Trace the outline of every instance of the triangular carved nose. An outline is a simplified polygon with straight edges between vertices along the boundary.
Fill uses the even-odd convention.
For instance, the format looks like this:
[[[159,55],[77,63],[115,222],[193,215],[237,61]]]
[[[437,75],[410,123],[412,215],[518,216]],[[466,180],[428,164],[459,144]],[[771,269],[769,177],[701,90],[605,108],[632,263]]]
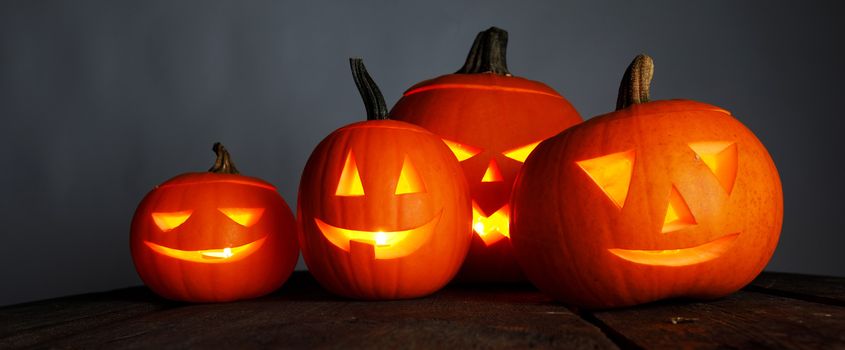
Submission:
[[[696,222],[687,204],[673,184],[670,194],[666,212],[661,233],[667,233],[680,230],[689,226],[695,225]]]
[[[502,178],[501,172],[497,163],[495,159],[491,159],[489,164],[482,178],[481,182],[499,182],[503,181],[503,176]]]

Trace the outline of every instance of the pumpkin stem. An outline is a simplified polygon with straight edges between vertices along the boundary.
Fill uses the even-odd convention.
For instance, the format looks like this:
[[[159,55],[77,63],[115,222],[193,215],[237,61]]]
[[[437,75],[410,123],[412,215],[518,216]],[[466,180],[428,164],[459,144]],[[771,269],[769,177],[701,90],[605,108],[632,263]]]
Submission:
[[[228,174],[239,174],[239,172],[232,161],[229,153],[226,149],[220,142],[215,142],[212,149],[216,154],[216,159],[214,164],[208,171],[213,173]]]
[[[383,96],[378,87],[369,74],[364,65],[362,58],[350,58],[350,65],[352,70],[353,78],[364,103],[367,114],[367,120],[381,120],[388,119],[388,110]]]
[[[632,105],[649,102],[649,89],[653,74],[654,65],[651,57],[645,54],[641,54],[636,56],[626,70],[620,84],[617,102],[616,106],[616,110],[620,110]]]
[[[456,74],[496,73],[500,75],[511,76],[506,63],[506,52],[508,37],[507,31],[496,27],[492,27],[488,29],[477,34],[477,35],[464,65]]]

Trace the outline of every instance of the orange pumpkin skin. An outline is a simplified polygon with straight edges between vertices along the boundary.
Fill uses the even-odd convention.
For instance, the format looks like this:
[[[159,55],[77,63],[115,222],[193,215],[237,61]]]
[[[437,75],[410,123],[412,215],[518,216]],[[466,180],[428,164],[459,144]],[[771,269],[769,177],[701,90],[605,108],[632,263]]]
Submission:
[[[508,233],[508,208],[513,182],[523,162],[506,156],[507,152],[528,145],[534,144],[580,122],[582,118],[570,103],[553,89],[543,83],[509,75],[492,73],[461,74],[446,75],[419,83],[408,89],[390,112],[390,118],[422,126],[448,141],[462,145],[476,154],[460,161],[470,188],[474,211],[473,225],[484,224],[486,217],[501,215],[504,227],[494,232],[481,232],[476,228],[471,248],[457,279],[469,282],[504,282],[525,281],[523,275],[514,259]],[[502,176],[494,181],[485,181],[485,175],[496,170]]]
[[[777,244],[782,224],[783,206],[781,183],[775,166],[765,147],[750,131],[726,111],[714,106],[689,100],[670,100],[638,104],[587,121],[543,142],[528,159],[516,181],[512,203],[512,241],[519,261],[531,281],[544,292],[567,304],[593,309],[629,306],[666,298],[683,297],[709,299],[728,295],[750,282],[767,264]],[[626,192],[624,179],[628,172],[631,176]]]
[[[298,257],[298,246],[296,240],[296,224],[291,211],[272,185],[259,179],[240,175],[208,173],[187,173],[175,177],[156,187],[140,203],[132,220],[130,241],[131,251],[137,272],[145,284],[156,293],[168,299],[193,302],[221,302],[258,297],[278,289],[292,273]],[[162,228],[155,218],[170,213],[183,213],[190,210],[190,216],[179,226]],[[247,227],[229,218],[223,210],[241,209],[253,209],[251,216],[241,213],[240,219]],[[219,251],[228,247],[230,251]]]
[[[391,120],[374,120],[351,124],[332,133],[318,145],[307,162],[300,186],[297,218],[301,227],[300,242],[304,259],[312,275],[329,291],[347,297],[372,300],[413,298],[430,294],[445,285],[456,273],[466,254],[471,239],[470,218],[470,202],[466,183],[461,174],[460,166],[439,138],[418,126]],[[336,243],[328,239],[326,233],[318,227],[317,220],[339,228],[370,232],[411,230],[408,237],[387,247],[379,248],[365,238]],[[360,196],[341,196],[336,194],[349,152],[353,154],[363,190]],[[416,193],[396,194],[400,175],[406,162],[411,162],[426,190]]]

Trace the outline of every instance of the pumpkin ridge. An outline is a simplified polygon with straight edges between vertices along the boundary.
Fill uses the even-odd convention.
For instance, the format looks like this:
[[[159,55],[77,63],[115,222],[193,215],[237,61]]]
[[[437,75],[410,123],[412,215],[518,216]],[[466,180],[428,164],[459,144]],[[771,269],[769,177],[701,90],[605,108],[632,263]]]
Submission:
[[[161,185],[157,186],[157,188],[184,186],[201,184],[220,183],[226,183],[242,185],[247,185],[262,188],[276,192],[277,188],[271,185],[264,184],[252,181],[247,180],[229,179],[220,179],[218,180],[196,181],[185,182],[171,183],[165,183]]]
[[[350,125],[344,126],[336,131],[338,132],[346,130],[359,129],[369,129],[374,128],[385,129],[389,129],[409,131],[420,133],[430,133],[430,131],[421,128],[409,127],[397,125],[372,125],[369,123],[356,123]]]
[[[547,92],[537,90],[522,88],[501,86],[497,86],[474,84],[452,84],[446,83],[444,84],[438,84],[428,85],[407,91],[402,95],[405,97],[424,92],[433,90],[452,89],[468,89],[481,90],[496,91],[511,92],[535,94],[552,97],[559,99],[563,99],[562,96]]]

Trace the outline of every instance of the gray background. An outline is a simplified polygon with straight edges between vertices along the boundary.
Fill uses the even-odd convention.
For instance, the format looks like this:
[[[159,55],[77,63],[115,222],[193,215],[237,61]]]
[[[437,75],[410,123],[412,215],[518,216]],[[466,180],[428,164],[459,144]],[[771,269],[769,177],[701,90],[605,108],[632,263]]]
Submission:
[[[510,31],[509,66],[514,74],[543,81],[566,96],[586,118],[612,110],[619,77],[634,54],[649,52],[656,62],[653,98],[685,97],[712,103],[732,111],[768,146],[783,179],[786,212],[782,237],[768,270],[845,276],[841,217],[843,190],[842,101],[845,57],[842,2],[630,1],[561,2],[491,1],[458,3],[453,1],[366,2],[354,5],[343,1],[5,1],[0,2],[0,157],[2,161],[0,206],[0,305],[139,284],[128,250],[129,223],[136,205],[151,187],[180,172],[207,170],[213,160],[211,143],[220,140],[229,147],[241,172],[273,182],[293,208],[300,173],[312,148],[333,129],[364,118],[363,108],[350,76],[347,56],[362,56],[391,106],[410,84],[459,69],[476,33],[494,24]]]

